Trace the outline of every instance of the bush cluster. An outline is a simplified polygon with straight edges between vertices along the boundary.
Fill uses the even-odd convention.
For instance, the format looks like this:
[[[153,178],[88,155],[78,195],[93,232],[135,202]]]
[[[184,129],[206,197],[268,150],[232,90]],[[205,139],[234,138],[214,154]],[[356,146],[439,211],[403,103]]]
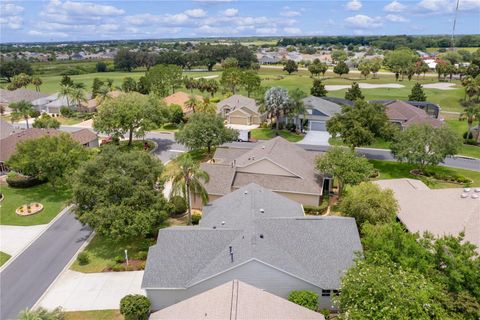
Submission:
[[[187,210],[187,206],[186,202],[184,198],[180,196],[174,196],[170,198],[170,203],[172,207],[171,215],[177,216],[180,215],[184,214]]]
[[[318,303],[318,294],[312,291],[304,290],[301,290],[297,291],[291,291],[289,295],[288,300],[294,303],[307,308],[315,311],[317,309]]]
[[[9,186],[13,188],[27,188],[35,186],[46,182],[46,181],[36,178],[37,177],[24,176],[14,172],[10,172],[7,176],[6,181]]]
[[[81,265],[86,265],[90,263],[90,258],[87,252],[82,252],[77,256],[77,260],[80,266]]]
[[[192,214],[192,224],[194,225],[198,225],[201,219],[201,215],[199,214]]]
[[[150,309],[151,304],[148,298],[142,295],[128,295],[121,299],[120,304],[120,313],[124,316],[125,320],[147,320],[149,315]]]
[[[425,170],[424,170],[423,174],[428,177],[435,178],[433,179],[440,180],[449,182],[464,183],[471,183],[472,181],[464,176],[454,173],[449,173],[439,172],[429,169]]]

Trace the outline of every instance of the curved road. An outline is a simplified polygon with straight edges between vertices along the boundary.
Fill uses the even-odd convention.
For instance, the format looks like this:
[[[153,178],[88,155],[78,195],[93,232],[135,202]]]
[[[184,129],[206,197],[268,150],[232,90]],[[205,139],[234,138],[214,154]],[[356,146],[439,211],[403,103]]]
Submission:
[[[65,267],[85,241],[87,240],[91,233],[91,229],[83,225],[75,219],[74,215],[67,211],[49,226],[47,230],[22,253],[18,256],[0,272],[0,319],[5,320],[16,319],[17,315],[23,310],[33,307],[38,300]]]

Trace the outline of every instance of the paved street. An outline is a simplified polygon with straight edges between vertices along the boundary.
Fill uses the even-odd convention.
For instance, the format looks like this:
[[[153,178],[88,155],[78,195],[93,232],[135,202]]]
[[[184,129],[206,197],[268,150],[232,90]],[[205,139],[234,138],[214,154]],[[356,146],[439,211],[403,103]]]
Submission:
[[[27,308],[32,307],[69,262],[80,247],[88,238],[91,233],[89,228],[81,225],[72,214],[66,213],[52,224],[46,231],[9,265],[0,273],[0,320],[15,319],[19,312]]]

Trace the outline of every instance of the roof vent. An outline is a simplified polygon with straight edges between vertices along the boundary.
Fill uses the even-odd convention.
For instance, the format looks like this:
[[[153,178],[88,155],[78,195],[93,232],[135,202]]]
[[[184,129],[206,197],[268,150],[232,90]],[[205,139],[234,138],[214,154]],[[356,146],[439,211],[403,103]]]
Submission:
[[[216,229],[216,226],[213,226],[213,229]]]
[[[244,194],[248,194],[248,190],[246,190],[245,189]]]
[[[471,197],[473,199],[478,199],[479,197],[479,195],[477,194],[472,194]]]
[[[261,234],[258,236],[262,239],[265,237],[263,236],[265,235]]]
[[[464,188],[464,192],[470,192],[471,189],[469,188]]]
[[[467,198],[468,196],[468,194],[464,193],[462,193],[461,196],[461,198]]]
[[[225,223],[227,222],[223,221],[221,223],[222,226],[226,224]]]
[[[265,149],[265,145],[264,146],[263,144],[262,149]]]
[[[475,187],[474,192],[479,193],[480,193],[480,188],[476,188]]]
[[[265,213],[265,211],[262,207],[259,211],[261,212],[259,213]]]

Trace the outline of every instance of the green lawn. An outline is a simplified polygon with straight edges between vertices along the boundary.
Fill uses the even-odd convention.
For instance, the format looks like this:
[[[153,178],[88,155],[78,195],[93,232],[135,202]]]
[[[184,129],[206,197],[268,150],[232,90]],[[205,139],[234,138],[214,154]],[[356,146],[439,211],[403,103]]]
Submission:
[[[410,171],[416,167],[409,164],[391,161],[369,160],[379,172],[381,174],[375,179],[390,179],[407,178],[418,179],[418,177],[411,175]],[[472,187],[480,187],[480,171],[474,171],[454,168],[450,168],[439,166],[434,169],[440,173],[446,173],[455,174],[461,175],[470,179],[474,182],[470,183]],[[429,188],[458,188],[462,186],[458,184],[449,183],[445,182],[434,182],[433,184],[429,184]]]
[[[57,120],[63,125],[74,125],[82,122],[86,120],[85,119],[76,117],[72,117],[68,118],[61,116],[54,118]]]
[[[0,266],[1,266],[9,260],[11,256],[8,254],[0,251]]]
[[[155,243],[155,239],[147,239],[139,238],[119,240],[103,237],[99,235],[95,235],[91,242],[87,246],[83,252],[87,253],[91,261],[86,265],[80,265],[76,260],[70,268],[75,271],[88,273],[101,272],[115,263],[115,257],[120,256],[124,257],[124,249],[128,250],[128,255],[130,259],[136,259],[137,255],[140,251],[148,252],[148,248]]]
[[[152,131],[161,132],[178,132],[179,128],[177,125],[169,123],[166,123],[159,128]]]
[[[461,121],[457,119],[447,119],[449,120],[445,120],[445,121],[457,134],[463,138],[463,134],[467,131],[468,127],[467,122],[465,121]],[[459,152],[459,155],[462,155],[476,158],[480,158],[480,146],[476,146],[463,144]]]
[[[123,316],[120,314],[119,310],[94,310],[90,311],[81,311],[65,312],[65,320],[124,320]]]
[[[0,191],[4,194],[5,198],[0,204],[1,205],[0,216],[0,224],[5,225],[14,225],[25,226],[43,224],[47,224],[63,209],[71,195],[70,192],[61,189],[56,192],[54,192],[50,185],[46,183],[34,187],[22,189],[16,188],[12,188],[6,185],[0,185]],[[20,205],[39,201],[45,207],[41,212],[30,216],[19,216],[14,212]]]
[[[390,148],[390,144],[391,142],[383,140],[384,139],[378,138],[369,146],[363,146],[366,148],[384,149],[388,149]],[[329,144],[336,146],[345,146],[345,145],[340,138],[336,137],[338,138],[330,138],[329,140]]]
[[[268,140],[273,138],[277,136],[276,133],[278,131],[267,128],[256,128],[258,129],[253,129],[251,132],[251,138],[257,140]],[[303,139],[305,135],[293,133],[289,131],[284,130],[280,130],[277,134],[291,142],[297,142]]]

